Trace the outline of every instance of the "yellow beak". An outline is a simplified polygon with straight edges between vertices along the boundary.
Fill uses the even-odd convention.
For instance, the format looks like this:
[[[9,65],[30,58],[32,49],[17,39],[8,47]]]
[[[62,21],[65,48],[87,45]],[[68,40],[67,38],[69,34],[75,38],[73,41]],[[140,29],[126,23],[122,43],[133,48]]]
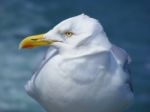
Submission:
[[[38,34],[40,35],[35,35],[27,37],[21,41],[19,45],[19,49],[24,48],[34,48],[40,46],[47,46],[53,43],[54,42],[59,42],[56,40],[50,40],[52,39],[46,40],[43,35],[45,34]]]

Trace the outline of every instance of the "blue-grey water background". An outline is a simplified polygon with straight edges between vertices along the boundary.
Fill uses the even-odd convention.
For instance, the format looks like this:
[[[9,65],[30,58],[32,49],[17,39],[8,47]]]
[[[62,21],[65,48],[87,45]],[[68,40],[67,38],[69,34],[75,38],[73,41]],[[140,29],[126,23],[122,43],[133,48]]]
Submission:
[[[131,66],[133,86],[135,94],[135,100],[133,106],[126,112],[150,112],[150,4],[149,0],[0,0],[0,112],[44,112],[40,105],[27,95],[24,89],[24,85],[31,77],[32,73],[36,68],[40,62],[47,48],[45,47],[29,50],[18,50],[18,45],[21,40],[25,37],[29,35],[42,33],[46,32],[58,23],[64,19],[84,13],[90,16],[98,19],[102,24],[108,36],[110,41],[125,49],[129,53],[132,58],[132,62]]]

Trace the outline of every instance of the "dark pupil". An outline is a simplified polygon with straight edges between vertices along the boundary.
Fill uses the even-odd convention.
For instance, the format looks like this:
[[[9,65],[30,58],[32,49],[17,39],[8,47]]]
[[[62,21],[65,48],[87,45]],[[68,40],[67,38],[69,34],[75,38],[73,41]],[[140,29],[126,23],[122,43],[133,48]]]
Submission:
[[[72,32],[66,32],[66,35],[70,37],[72,34]]]

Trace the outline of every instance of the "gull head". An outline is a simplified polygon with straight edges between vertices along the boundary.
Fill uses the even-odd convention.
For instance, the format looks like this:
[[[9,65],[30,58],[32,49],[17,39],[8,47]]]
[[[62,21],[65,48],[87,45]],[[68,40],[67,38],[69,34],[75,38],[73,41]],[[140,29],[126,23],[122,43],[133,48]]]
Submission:
[[[58,49],[73,49],[77,48],[82,47],[93,45],[105,46],[109,43],[105,34],[103,31],[103,28],[99,22],[95,19],[88,16],[84,14],[79,15],[74,17],[72,17],[61,22],[53,28],[46,33],[27,37],[20,42],[19,48],[33,48],[41,46],[54,46]]]

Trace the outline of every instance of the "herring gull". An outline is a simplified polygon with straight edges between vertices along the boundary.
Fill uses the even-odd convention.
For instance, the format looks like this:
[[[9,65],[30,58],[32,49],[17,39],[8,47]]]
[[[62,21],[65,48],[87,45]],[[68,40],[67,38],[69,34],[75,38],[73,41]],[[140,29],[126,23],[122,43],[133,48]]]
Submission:
[[[36,100],[49,112],[121,112],[125,110],[131,103],[133,99],[133,94],[128,66],[131,61],[129,56],[126,51],[114,45],[108,40],[107,36],[104,31],[102,26],[99,21],[84,14],[76,16],[63,21],[57,25],[51,30],[44,34],[30,36],[21,41],[19,48],[34,48],[40,46],[48,46],[50,47],[46,55],[39,68],[33,75],[30,81],[26,84],[25,88],[28,94]]]

